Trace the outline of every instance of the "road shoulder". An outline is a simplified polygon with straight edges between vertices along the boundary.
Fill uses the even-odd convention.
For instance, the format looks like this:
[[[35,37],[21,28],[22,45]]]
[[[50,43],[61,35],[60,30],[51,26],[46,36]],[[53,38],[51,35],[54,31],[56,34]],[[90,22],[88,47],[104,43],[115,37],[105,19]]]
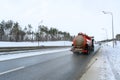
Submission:
[[[90,62],[88,66],[88,69],[82,76],[79,80],[115,80],[115,79],[114,75],[110,66],[109,60],[107,59],[107,55],[106,55],[104,50],[103,49],[102,47],[99,51],[93,58]]]

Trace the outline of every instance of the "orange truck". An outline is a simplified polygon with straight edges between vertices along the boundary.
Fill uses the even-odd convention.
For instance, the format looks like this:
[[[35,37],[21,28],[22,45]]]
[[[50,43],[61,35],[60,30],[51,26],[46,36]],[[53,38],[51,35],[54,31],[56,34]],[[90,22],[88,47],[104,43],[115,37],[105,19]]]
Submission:
[[[78,35],[74,38],[72,46],[73,46],[71,50],[72,52],[76,54],[77,53],[91,54],[89,53],[94,50],[94,37],[89,36],[83,33],[78,33]]]

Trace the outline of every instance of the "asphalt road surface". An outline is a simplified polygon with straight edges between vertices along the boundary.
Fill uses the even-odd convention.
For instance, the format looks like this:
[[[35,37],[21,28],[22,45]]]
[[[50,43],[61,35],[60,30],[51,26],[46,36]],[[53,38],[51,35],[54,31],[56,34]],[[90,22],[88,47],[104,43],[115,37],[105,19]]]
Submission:
[[[48,54],[40,55],[29,57],[22,58],[10,60],[5,61],[1,61],[0,64],[0,80],[78,80],[85,70],[86,67],[88,63],[95,53],[93,52],[89,55],[81,55],[83,54],[77,55],[74,54],[70,51],[63,51],[61,52],[54,53]],[[95,50],[96,51],[98,48],[95,49]]]

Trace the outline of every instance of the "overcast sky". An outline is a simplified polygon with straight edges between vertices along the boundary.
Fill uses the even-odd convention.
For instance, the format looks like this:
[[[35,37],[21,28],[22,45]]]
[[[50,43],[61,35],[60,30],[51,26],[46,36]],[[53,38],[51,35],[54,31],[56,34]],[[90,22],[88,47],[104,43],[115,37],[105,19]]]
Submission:
[[[0,0],[0,21],[5,20],[5,21],[9,20],[18,21],[22,27],[23,27],[28,24],[30,24],[35,28],[33,28],[34,30],[37,29],[38,24],[44,24],[45,25],[49,27],[55,27],[59,29],[60,30],[69,32],[73,35],[77,35],[78,32],[82,32],[95,37],[96,40],[106,39],[107,38],[105,30],[107,31],[108,37],[108,38],[112,38],[111,34],[112,29],[111,16],[110,14],[103,14],[102,11],[105,11],[112,12],[114,17],[114,27],[115,35],[119,33],[120,33],[120,0]],[[102,29],[103,27],[104,29],[104,30]],[[41,22],[42,20],[42,23]]]

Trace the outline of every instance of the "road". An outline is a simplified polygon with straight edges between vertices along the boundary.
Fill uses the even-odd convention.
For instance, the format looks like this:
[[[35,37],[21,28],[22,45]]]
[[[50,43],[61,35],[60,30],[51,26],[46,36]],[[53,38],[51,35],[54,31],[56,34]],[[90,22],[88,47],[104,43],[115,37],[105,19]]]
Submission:
[[[89,55],[75,55],[70,51],[60,51],[62,52],[58,52],[50,54],[46,54],[37,56],[27,57],[15,59],[3,61],[0,62],[0,80],[75,80],[79,79],[79,78],[83,73],[84,72],[86,67],[88,63],[95,53],[93,52]],[[95,49],[95,50],[96,51],[98,48]]]

